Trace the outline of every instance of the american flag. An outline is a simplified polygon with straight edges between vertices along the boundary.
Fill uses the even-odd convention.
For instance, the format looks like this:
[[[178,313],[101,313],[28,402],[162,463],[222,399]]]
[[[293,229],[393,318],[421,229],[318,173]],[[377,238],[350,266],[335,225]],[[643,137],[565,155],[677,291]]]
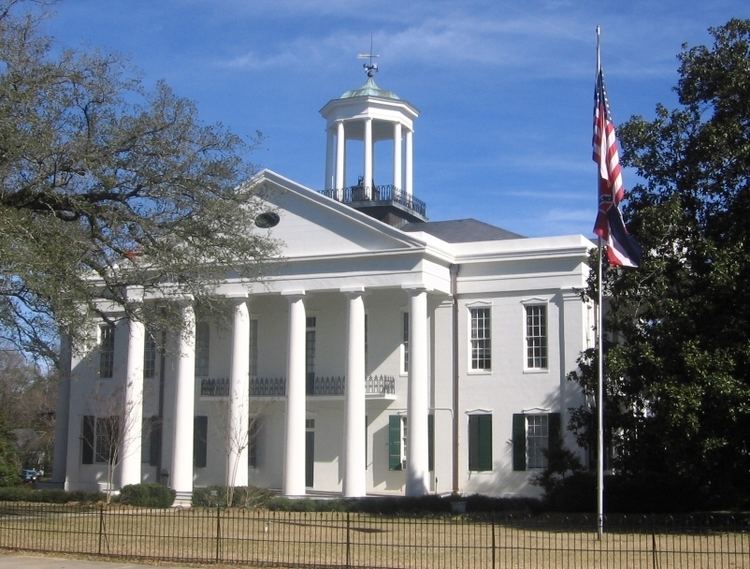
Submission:
[[[594,231],[607,245],[608,258],[611,265],[637,267],[640,259],[640,248],[635,240],[628,233],[622,220],[619,205],[624,196],[624,190],[614,123],[612,119],[604,83],[603,73],[600,69],[597,76],[594,99],[593,158],[598,167],[598,211]]]

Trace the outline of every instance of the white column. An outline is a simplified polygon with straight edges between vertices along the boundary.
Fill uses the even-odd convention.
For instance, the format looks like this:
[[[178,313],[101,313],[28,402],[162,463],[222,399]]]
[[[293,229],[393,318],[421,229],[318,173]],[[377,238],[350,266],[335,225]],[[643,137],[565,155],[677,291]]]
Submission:
[[[405,140],[406,145],[405,152],[405,191],[407,195],[411,196],[413,192],[413,131],[407,128]]]
[[[183,329],[179,332],[173,418],[172,451],[170,473],[170,487],[176,491],[175,505],[190,505],[193,487],[193,447],[194,425],[195,371],[195,316],[192,304],[186,303],[182,306]]]
[[[373,151],[372,128],[372,118],[366,118],[364,122],[364,177],[365,195],[367,199],[370,199],[372,194],[373,178]]]
[[[429,357],[427,331],[427,293],[422,289],[410,291],[409,338],[409,364],[407,406],[408,434],[407,443],[406,496],[419,496],[427,493],[429,486],[428,443],[428,388]]]
[[[341,200],[343,197],[343,190],[345,183],[345,130],[343,121],[338,121],[337,126],[336,145],[337,143],[336,158],[336,176],[335,187],[338,191],[337,199]]]
[[[334,161],[335,154],[334,153],[334,135],[332,129],[326,129],[326,154],[325,177],[323,188],[323,190],[330,190],[335,188],[333,177]]]
[[[233,329],[230,380],[230,391],[227,440],[227,486],[248,486],[249,408],[249,315],[246,298],[233,299]]]
[[[58,393],[56,405],[54,450],[52,470],[52,482],[60,484],[64,483],[66,478],[69,422],[71,376],[71,363],[72,353],[70,337],[66,334],[62,334],[60,341],[60,376],[58,382]]]
[[[305,449],[306,429],[305,425],[306,413],[305,345],[306,339],[306,315],[303,297],[305,293],[289,294],[289,322],[288,333],[286,435],[284,454],[284,470],[282,492],[285,496],[301,496],[305,494]]]
[[[121,437],[120,460],[120,487],[141,482],[141,448],[143,401],[143,368],[145,337],[145,329],[143,323],[131,318],[128,323],[128,345],[126,371],[124,391],[124,411],[120,427]]]
[[[394,188],[401,190],[403,186],[402,177],[402,126],[400,122],[395,122],[394,127],[393,156],[393,184]]]
[[[360,497],[366,495],[366,462],[364,442],[365,436],[365,315],[362,289],[347,292],[348,302],[348,328],[345,403],[345,436],[343,493],[345,497]]]

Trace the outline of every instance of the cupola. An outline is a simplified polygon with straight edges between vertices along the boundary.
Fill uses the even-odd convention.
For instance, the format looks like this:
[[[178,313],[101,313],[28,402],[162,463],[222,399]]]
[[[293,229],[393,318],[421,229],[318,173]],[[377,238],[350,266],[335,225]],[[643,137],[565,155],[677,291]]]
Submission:
[[[413,195],[413,142],[414,122],[419,114],[415,107],[392,92],[379,87],[373,78],[378,67],[371,62],[365,66],[367,74],[366,82],[359,88],[347,91],[338,98],[331,100],[319,111],[326,121],[326,160],[324,194],[389,224],[397,227],[406,223],[426,221],[426,205]],[[381,148],[385,149],[385,156],[380,157]],[[362,153],[357,156],[359,147]]]

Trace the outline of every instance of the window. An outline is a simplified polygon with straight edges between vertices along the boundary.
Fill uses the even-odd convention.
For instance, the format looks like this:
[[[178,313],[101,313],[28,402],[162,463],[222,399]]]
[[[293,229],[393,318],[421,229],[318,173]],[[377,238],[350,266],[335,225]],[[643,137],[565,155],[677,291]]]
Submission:
[[[316,334],[316,317],[307,317],[306,322],[305,362],[306,376],[307,394],[314,394],[315,366]]]
[[[543,413],[525,414],[513,414],[513,469],[519,471],[544,469],[547,465],[549,450],[559,448],[561,444],[561,417],[559,413]]]
[[[407,453],[408,425],[407,417],[402,415],[391,415],[389,418],[389,470],[405,470]],[[428,415],[428,470],[434,470],[434,414]]]
[[[408,374],[409,370],[409,312],[402,312],[402,334],[401,357],[401,374]]]
[[[208,432],[207,425],[207,416],[195,416],[194,421],[193,461],[195,467],[206,467],[207,463],[207,436]]]
[[[156,363],[157,347],[155,339],[152,333],[148,330],[146,330],[145,338],[143,372],[144,378],[153,378],[156,374]]]
[[[99,329],[100,337],[99,347],[100,351],[100,359],[99,374],[101,378],[110,378],[113,376],[115,328],[113,324],[102,324]]]
[[[490,307],[483,307],[481,308],[470,308],[470,315],[471,370],[478,371],[487,371],[491,370],[491,337],[490,328],[491,324]]]
[[[200,322],[196,324],[195,353],[195,375],[198,377],[208,377],[210,366],[210,328],[207,322]]]
[[[258,319],[251,319],[249,323],[250,324],[249,331],[250,335],[249,342],[249,373],[250,377],[257,377],[258,371]]]
[[[407,436],[408,432],[407,427],[407,420],[406,416],[392,415],[389,418],[389,470],[404,470],[406,462]]]
[[[141,453],[141,462],[152,466],[156,466],[160,463],[161,449],[161,419],[157,416],[143,417],[142,430]]]
[[[96,417],[88,415],[83,417],[82,430],[82,441],[81,458],[82,464],[105,463],[113,464],[117,462],[117,455],[119,448],[119,420],[118,416],[102,417]]]
[[[526,367],[529,369],[546,369],[548,365],[547,340],[547,318],[545,305],[533,305],[525,307],[526,313]]]
[[[492,414],[475,414],[469,416],[469,471],[490,471],[493,469],[492,446]]]

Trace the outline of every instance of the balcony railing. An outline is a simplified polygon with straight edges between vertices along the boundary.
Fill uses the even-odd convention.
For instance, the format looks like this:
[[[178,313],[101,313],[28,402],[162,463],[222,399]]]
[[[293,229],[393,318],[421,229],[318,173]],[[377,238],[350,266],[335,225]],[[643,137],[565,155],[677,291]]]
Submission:
[[[397,204],[417,214],[422,217],[426,217],[426,206],[425,202],[403,191],[398,187],[391,185],[380,185],[371,187],[362,185],[357,185],[340,190],[332,189],[322,191],[321,193],[326,196],[346,204],[359,204],[366,203],[370,205],[386,205]]]
[[[344,396],[346,380],[345,376],[317,376],[307,380],[307,396]],[[286,377],[257,377],[250,377],[250,397],[282,397],[286,395]],[[365,390],[367,396],[384,396],[395,395],[395,377],[386,375],[370,375],[365,380]],[[200,396],[205,397],[228,397],[230,392],[230,378],[219,378],[205,377],[200,379]]]

